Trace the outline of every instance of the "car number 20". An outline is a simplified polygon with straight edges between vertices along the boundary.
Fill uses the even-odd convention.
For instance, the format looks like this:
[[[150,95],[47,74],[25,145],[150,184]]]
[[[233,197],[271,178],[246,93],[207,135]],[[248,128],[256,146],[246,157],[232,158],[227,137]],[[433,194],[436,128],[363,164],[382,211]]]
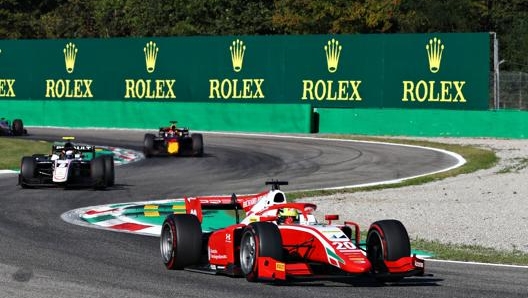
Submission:
[[[355,245],[352,242],[348,241],[344,241],[342,242],[333,242],[333,246],[338,250],[351,250],[356,249]]]

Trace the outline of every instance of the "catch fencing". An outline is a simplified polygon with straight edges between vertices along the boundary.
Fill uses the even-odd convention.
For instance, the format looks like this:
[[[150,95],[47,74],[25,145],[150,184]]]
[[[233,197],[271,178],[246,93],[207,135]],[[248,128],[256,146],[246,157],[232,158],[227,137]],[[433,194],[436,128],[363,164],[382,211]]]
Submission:
[[[505,109],[528,110],[528,73],[517,71],[501,71],[499,77],[498,84],[499,88],[498,101],[497,99],[499,109]]]

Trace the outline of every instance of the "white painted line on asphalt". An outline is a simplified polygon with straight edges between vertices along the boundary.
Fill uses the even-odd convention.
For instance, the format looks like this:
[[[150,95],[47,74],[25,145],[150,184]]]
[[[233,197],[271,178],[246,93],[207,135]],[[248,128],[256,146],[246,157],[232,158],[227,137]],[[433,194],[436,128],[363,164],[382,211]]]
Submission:
[[[14,174],[19,173],[18,171],[10,170],[0,170],[0,174]]]
[[[462,261],[445,260],[433,259],[427,259],[427,261],[437,262],[442,263],[448,263],[463,264],[478,265],[485,266],[500,267],[513,268],[517,268],[528,269],[528,266],[520,265],[503,264],[487,263],[476,262]]]

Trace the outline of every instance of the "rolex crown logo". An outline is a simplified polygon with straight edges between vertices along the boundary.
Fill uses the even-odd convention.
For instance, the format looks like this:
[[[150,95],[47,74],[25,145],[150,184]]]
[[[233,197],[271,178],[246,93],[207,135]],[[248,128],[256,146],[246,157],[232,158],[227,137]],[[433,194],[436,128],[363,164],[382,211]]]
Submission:
[[[159,49],[156,44],[152,41],[149,41],[144,48],[144,50],[146,65],[147,72],[150,73],[154,72],[157,56]]]
[[[443,52],[444,48],[444,46],[441,41],[441,40],[435,37],[435,38],[429,40],[429,42],[425,47],[428,55],[429,67],[430,71],[433,73],[437,73],[439,70]]]
[[[236,41],[233,41],[232,46],[230,46],[231,57],[232,61],[233,69],[235,72],[239,72],[242,68],[243,61],[246,48],[242,40],[237,39]]]
[[[75,63],[76,57],[78,50],[75,45],[71,42],[67,44],[63,50],[65,61],[66,71],[71,74],[74,70]]]
[[[341,49],[342,51],[342,47],[343,46],[339,45],[339,41],[333,39],[327,42],[329,43],[323,47],[326,53],[327,65],[328,70],[331,74],[337,71],[340,55]]]

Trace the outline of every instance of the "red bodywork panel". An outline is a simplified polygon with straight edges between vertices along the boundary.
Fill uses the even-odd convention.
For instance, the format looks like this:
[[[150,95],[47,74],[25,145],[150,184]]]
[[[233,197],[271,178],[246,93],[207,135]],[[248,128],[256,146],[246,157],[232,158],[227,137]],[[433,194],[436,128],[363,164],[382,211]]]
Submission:
[[[240,225],[234,225],[218,231],[213,232],[209,238],[209,244],[208,242],[209,252],[209,260],[210,264],[220,266],[226,266],[232,264],[238,263],[239,253],[240,239],[237,239],[236,235],[236,231],[241,231],[246,225],[238,224]]]
[[[371,271],[371,264],[361,250],[357,247],[348,239],[337,239],[331,242],[324,233],[332,233],[332,231],[321,231],[314,227],[298,225],[285,225],[279,226],[283,242],[283,246],[290,254],[297,255],[305,261],[329,264],[351,274],[362,274]]]
[[[287,264],[278,261],[272,258],[268,257],[259,257],[257,261],[259,270],[258,271],[258,278],[264,280],[286,280],[287,272]]]

